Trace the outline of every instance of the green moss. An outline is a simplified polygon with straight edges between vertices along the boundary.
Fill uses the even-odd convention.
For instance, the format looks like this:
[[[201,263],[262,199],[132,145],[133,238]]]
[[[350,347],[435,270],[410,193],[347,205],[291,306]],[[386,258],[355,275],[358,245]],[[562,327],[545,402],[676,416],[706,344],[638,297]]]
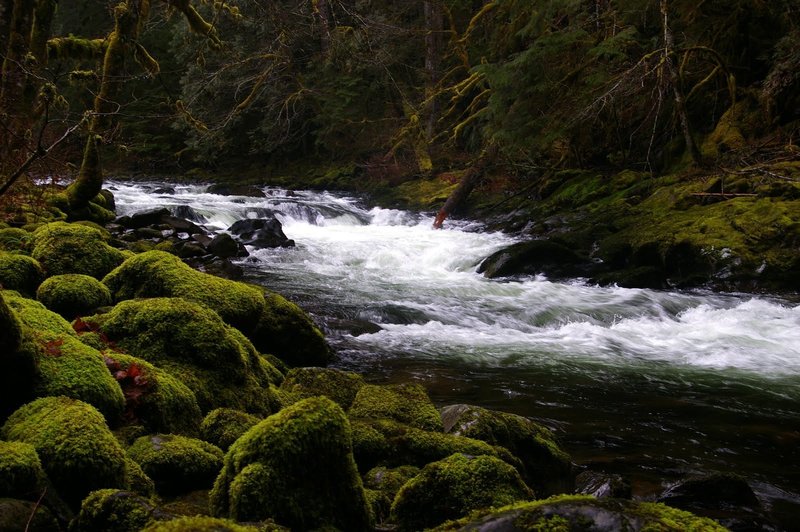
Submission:
[[[504,447],[521,460],[524,466],[524,478],[528,485],[532,487],[540,494],[566,493],[573,490],[573,472],[570,457],[558,446],[551,431],[547,428],[523,417],[469,405],[453,405],[441,409],[446,432],[485,441],[490,444]]]
[[[81,274],[65,274],[51,277],[41,284],[36,293],[37,299],[49,309],[68,319],[72,319],[78,316],[83,316],[100,307],[111,305],[111,293],[106,286],[93,277]]]
[[[62,317],[48,310],[40,303],[5,292],[5,299],[23,325],[23,340],[18,352],[21,365],[25,359],[34,370],[32,381],[29,385],[35,397],[64,395],[89,403],[99,409],[111,423],[116,422],[123,410],[125,401],[121,389],[104,364],[103,357],[97,350],[81,343],[73,329]]]
[[[186,385],[163,370],[143,360],[108,349],[104,354],[106,366],[116,375],[126,397],[126,419],[139,421],[149,432],[163,432],[175,434],[194,435],[198,432],[202,417],[195,395]],[[130,378],[132,365],[136,374]]]
[[[22,334],[21,325],[14,312],[12,312],[5,300],[2,289],[0,292],[0,353],[10,356],[16,352],[20,346]]]
[[[354,455],[361,471],[367,471],[379,465],[383,465],[391,467],[404,465],[423,466],[456,453],[472,455],[486,455],[498,457],[516,467],[522,464],[505,449],[476,439],[413,428],[391,420],[369,420],[357,419],[352,421]]]
[[[8,227],[0,229],[0,250],[12,252],[22,253],[26,254],[30,252],[32,245],[32,236],[30,232],[17,228],[9,228]]]
[[[17,497],[35,500],[41,495],[46,478],[40,461],[35,449],[32,445],[21,442],[10,442],[0,441],[0,497]]]
[[[388,468],[381,466],[372,469],[362,476],[367,498],[373,513],[379,523],[385,521],[389,516],[392,502],[402,486],[420,473],[420,469],[413,466],[402,466],[395,468]]]
[[[141,466],[143,470],[155,483],[157,491],[162,494],[169,495],[184,493],[201,488],[210,488],[222,465],[223,453],[219,448],[204,441],[177,435],[164,435],[160,434],[138,438],[128,450],[128,455]]]
[[[169,498],[159,505],[158,510],[168,515],[177,517],[180,516],[210,516],[209,499],[209,490],[197,490]]]
[[[496,458],[489,456],[469,456],[461,454],[455,454],[443,460],[429,464],[415,477],[406,483],[397,494],[391,507],[391,519],[399,525],[399,529],[412,531],[430,527],[477,509],[501,506],[532,498],[533,492],[525,485],[515,468]]]
[[[330,355],[322,334],[305,312],[280,296],[247,284],[223,279],[194,270],[185,264],[177,257],[166,252],[154,250],[139,254],[127,260],[102,281],[110,288],[115,301],[146,297],[179,297],[205,305],[217,312],[224,321],[243,332],[253,343],[259,351],[275,355],[294,365],[319,365],[327,362]]]
[[[397,385],[366,385],[360,388],[349,411],[349,415],[353,418],[376,419],[392,419],[420,429],[438,431],[443,431],[441,417],[422,386],[418,384],[401,384]]]
[[[93,491],[83,502],[78,516],[71,522],[70,531],[75,532],[111,531],[118,532],[138,532],[150,522],[155,508],[144,498],[132,492],[111,489]]]
[[[369,514],[362,486],[352,454],[350,427],[346,417],[340,407],[327,398],[319,397],[301,401],[266,419],[251,429],[233,444],[225,458],[225,463],[211,494],[212,514],[240,520],[257,520],[272,518],[278,523],[294,529],[306,530],[323,527],[334,527],[344,530],[365,530],[370,528]]]
[[[25,405],[10,416],[0,431],[2,438],[31,444],[36,450],[46,474],[59,493],[67,502],[77,505],[90,492],[100,488],[125,487],[125,453],[109,429],[102,415],[91,405],[66,397],[45,397]]]
[[[220,448],[226,450],[240,437],[250,429],[262,420],[257,417],[237,410],[225,408],[220,408],[212,411],[204,418],[200,427],[200,438],[215,445]]]
[[[55,222],[39,227],[33,234],[33,244],[32,257],[40,262],[48,276],[70,273],[80,273],[100,279],[124,261],[124,257],[121,252],[105,243],[106,235],[101,231],[84,225]]]
[[[561,495],[538,501],[513,504],[502,508],[477,511],[462,519],[445,523],[433,530],[440,532],[470,529],[477,527],[490,528],[501,524],[525,532],[541,531],[604,530],[638,530],[650,532],[703,532],[722,531],[727,530],[711,519],[698,517],[688,512],[677,510],[661,504],[640,502],[618,499],[596,499],[590,496],[576,495]]]
[[[218,407],[227,407],[267,415],[281,406],[270,384],[279,384],[280,373],[258,354],[254,347],[239,332],[225,324],[216,313],[199,304],[179,298],[154,298],[121,302],[108,313],[86,318],[87,322],[94,324],[111,341],[127,352],[149,362],[166,371],[193,391],[203,413]]]
[[[215,518],[204,516],[195,516],[193,517],[182,517],[175,520],[154,522],[142,530],[142,532],[184,532],[188,531],[197,532],[276,532],[283,530],[287,530],[279,527],[267,526],[267,528],[241,525],[226,519]]]
[[[0,252],[0,287],[10,290],[14,290],[31,295],[35,294],[37,288],[42,282],[44,278],[44,274],[41,266],[38,261],[26,255],[12,253]]]
[[[7,531],[17,531],[30,530],[38,532],[60,532],[61,529],[50,511],[44,506],[34,502],[7,498],[0,498],[0,530]]]
[[[126,468],[125,477],[126,475],[126,487],[131,491],[139,495],[149,498],[155,495],[155,483],[143,470],[139,464],[130,458],[126,458],[125,464]]]
[[[311,367],[307,368],[296,368],[289,371],[280,387],[281,395],[284,399],[284,404],[290,404],[309,397],[320,396],[326,396],[346,410],[351,406],[360,388],[365,385],[363,378],[358,374],[335,369]]]
[[[461,176],[452,176],[454,179],[444,179],[440,177],[431,179],[407,181],[396,187],[392,187],[391,193],[392,199],[409,208],[424,210],[428,210],[438,208],[444,203],[457,186]]]

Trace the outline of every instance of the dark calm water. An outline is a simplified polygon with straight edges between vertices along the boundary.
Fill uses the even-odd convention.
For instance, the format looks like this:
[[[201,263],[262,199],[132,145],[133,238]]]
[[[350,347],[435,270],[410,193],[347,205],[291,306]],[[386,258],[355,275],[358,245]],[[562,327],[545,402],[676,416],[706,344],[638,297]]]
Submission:
[[[338,354],[337,367],[360,372],[373,382],[421,382],[438,404],[466,402],[533,417],[552,427],[577,463],[630,477],[637,496],[653,496],[667,483],[692,473],[730,471],[742,474],[785,529],[800,521],[800,308],[797,301],[746,295],[652,291],[590,286],[580,282],[554,283],[540,277],[510,282],[487,280],[473,272],[485,256],[514,241],[508,235],[482,232],[478,224],[454,223],[445,231],[432,231],[430,216],[390,210],[363,208],[356,199],[330,194],[268,190],[268,198],[224,197],[205,193],[203,187],[177,187],[174,194],[154,194],[157,184],[111,184],[121,214],[156,206],[191,206],[207,229],[221,232],[238,219],[276,213],[297,249],[257,250],[243,263],[249,279],[283,293],[307,308],[324,327]]]

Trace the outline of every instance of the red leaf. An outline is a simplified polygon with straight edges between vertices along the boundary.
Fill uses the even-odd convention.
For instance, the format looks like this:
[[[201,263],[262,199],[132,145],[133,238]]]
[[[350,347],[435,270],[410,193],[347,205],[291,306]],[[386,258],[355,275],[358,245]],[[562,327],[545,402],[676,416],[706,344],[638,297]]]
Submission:
[[[58,340],[53,340],[46,342],[44,346],[46,354],[57,357],[62,355],[61,347],[65,341],[62,339],[56,339]]]
[[[130,377],[134,379],[140,375],[141,375],[141,371],[139,367],[134,363],[132,363],[128,368],[127,372]]]

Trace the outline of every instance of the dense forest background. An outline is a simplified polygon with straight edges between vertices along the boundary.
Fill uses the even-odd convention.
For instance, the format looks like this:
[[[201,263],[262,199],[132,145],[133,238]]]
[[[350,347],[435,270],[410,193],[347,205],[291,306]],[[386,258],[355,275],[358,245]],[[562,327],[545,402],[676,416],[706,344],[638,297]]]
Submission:
[[[107,2],[100,0],[3,0],[0,4],[0,50],[4,50],[0,124],[0,173],[4,183],[21,176],[83,177],[102,160],[107,169],[137,173],[232,172],[257,168],[264,176],[309,167],[345,168],[348,179],[398,180],[461,168],[485,159],[503,166],[505,174],[529,179],[555,168],[633,169],[658,174],[678,167],[718,165],[792,156],[800,118],[800,9],[794,0],[546,0],[436,0],[409,2],[350,0],[249,0],[202,2],[193,7],[187,0]],[[87,135],[99,146],[89,154]]]

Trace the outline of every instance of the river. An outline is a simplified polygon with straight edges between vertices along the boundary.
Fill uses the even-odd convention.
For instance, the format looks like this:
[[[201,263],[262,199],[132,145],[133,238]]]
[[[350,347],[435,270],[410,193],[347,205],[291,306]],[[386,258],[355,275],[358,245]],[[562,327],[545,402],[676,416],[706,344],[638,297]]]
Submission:
[[[298,247],[285,249],[251,249],[251,257],[242,261],[247,280],[275,289],[305,307],[324,328],[338,356],[334,366],[358,372],[376,383],[415,381],[425,385],[437,405],[464,402],[529,416],[553,428],[577,463],[630,477],[635,495],[646,498],[662,490],[665,484],[691,474],[730,470],[744,476],[767,509],[782,523],[800,522],[800,306],[796,300],[741,294],[631,289],[594,286],[581,281],[553,282],[541,277],[512,280],[488,280],[474,272],[481,259],[515,241],[511,236],[483,231],[479,223],[452,221],[441,231],[432,230],[432,215],[365,207],[355,198],[337,194],[266,189],[267,198],[208,195],[203,186],[174,186],[174,191],[153,192],[164,184],[111,182],[119,215],[163,205],[173,210],[190,205],[206,229],[222,232],[238,219],[275,214]]]

